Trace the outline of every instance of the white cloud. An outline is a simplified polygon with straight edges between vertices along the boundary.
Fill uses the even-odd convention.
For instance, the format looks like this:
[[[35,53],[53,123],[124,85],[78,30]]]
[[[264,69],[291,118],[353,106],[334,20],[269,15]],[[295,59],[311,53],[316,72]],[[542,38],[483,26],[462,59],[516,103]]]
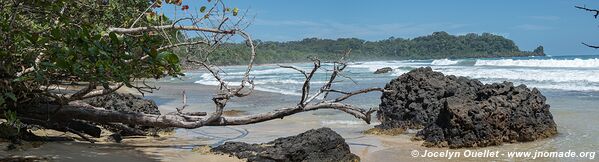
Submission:
[[[548,30],[552,29],[552,27],[539,25],[529,24],[521,24],[523,25],[518,25],[514,27],[515,29],[528,30],[536,30],[534,31],[543,30]]]

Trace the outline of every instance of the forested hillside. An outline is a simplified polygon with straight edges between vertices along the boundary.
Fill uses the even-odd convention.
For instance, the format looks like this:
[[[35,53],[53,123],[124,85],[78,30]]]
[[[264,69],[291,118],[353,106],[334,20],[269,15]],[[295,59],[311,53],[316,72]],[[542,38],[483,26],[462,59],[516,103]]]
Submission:
[[[534,55],[539,56],[544,55],[542,45],[531,52],[520,50],[513,41],[500,36],[488,33],[478,34],[469,34],[457,36],[451,35],[445,32],[435,32],[430,35],[418,37],[411,39],[396,38],[392,37],[384,40],[376,41],[368,41],[355,38],[341,38],[336,40],[313,38],[307,38],[300,41],[278,42],[256,40],[258,57],[257,58],[257,63],[270,63],[303,62],[308,61],[307,57],[312,56],[316,56],[322,59],[327,59],[336,58],[346,50],[351,49],[350,59],[355,60],[376,60],[393,59],[397,60],[406,59],[427,59],[483,57],[498,57],[529,56]],[[245,43],[233,44],[223,44],[223,47],[213,53],[210,60],[212,63],[221,64],[241,64],[247,62],[248,56]],[[187,54],[197,55],[201,52],[190,50],[193,52]]]

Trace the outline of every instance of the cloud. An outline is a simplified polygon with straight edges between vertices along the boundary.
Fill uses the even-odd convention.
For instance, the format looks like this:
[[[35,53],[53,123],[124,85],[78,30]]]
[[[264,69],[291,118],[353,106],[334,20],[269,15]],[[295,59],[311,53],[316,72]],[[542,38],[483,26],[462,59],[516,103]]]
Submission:
[[[543,30],[548,30],[552,29],[552,27],[539,25],[529,24],[521,24],[523,25],[519,25],[514,27],[515,29],[526,30],[536,31]]]
[[[557,16],[529,16],[528,18],[532,19],[541,20],[553,21],[558,20],[561,18]]]

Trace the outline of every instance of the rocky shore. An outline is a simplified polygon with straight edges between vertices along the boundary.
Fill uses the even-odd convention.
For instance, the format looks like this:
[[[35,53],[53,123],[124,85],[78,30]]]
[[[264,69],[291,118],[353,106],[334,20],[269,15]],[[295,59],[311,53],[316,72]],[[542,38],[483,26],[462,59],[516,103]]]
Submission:
[[[425,140],[424,146],[448,147],[452,148],[469,147],[481,147],[501,144],[505,142],[523,142],[550,137],[557,134],[557,127],[549,110],[550,106],[545,103],[545,98],[535,87],[531,90],[524,85],[515,86],[510,82],[483,84],[477,80],[449,75],[447,76],[428,68],[418,68],[400,76],[386,85],[386,89],[394,90],[383,94],[378,113],[378,117],[382,123],[375,128],[384,129],[423,129],[416,134],[417,139]]]

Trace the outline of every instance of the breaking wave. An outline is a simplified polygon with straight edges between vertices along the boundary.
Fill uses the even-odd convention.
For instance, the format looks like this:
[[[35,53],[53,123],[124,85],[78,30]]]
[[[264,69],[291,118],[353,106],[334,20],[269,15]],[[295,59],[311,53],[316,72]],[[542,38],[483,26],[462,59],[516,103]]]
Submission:
[[[562,60],[555,59],[537,60],[533,59],[529,60],[516,60],[512,59],[492,60],[477,60],[474,66],[498,66],[521,67],[554,67],[577,68],[599,68],[599,59],[596,58],[592,59],[581,59],[577,58],[568,60],[564,59]]]
[[[442,59],[440,60],[433,60],[431,64],[434,65],[442,66],[445,65],[455,65],[459,63],[459,61],[457,60]]]

